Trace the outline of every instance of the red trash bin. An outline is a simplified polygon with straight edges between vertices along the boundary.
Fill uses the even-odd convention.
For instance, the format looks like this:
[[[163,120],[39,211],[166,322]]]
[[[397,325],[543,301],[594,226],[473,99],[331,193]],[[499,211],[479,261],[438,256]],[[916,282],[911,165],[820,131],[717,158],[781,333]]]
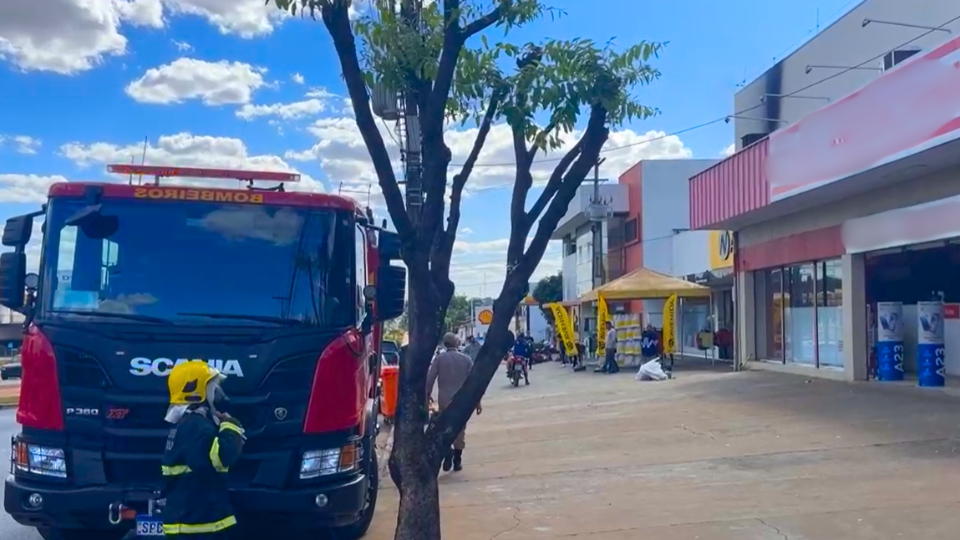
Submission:
[[[381,367],[382,392],[381,407],[381,414],[387,418],[393,418],[395,415],[398,396],[399,372],[399,366],[391,365],[386,365]]]

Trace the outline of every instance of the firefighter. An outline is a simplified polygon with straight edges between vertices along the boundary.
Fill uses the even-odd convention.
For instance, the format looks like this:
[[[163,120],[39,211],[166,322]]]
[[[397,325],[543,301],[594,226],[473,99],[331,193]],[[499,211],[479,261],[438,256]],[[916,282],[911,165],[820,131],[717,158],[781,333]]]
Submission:
[[[229,499],[227,484],[227,473],[230,466],[238,461],[245,438],[243,429],[238,421],[217,408],[228,399],[220,386],[226,377],[203,361],[190,361],[174,366],[168,377],[170,403],[165,420],[174,425],[169,434],[162,463],[162,472],[165,480],[162,494],[167,500],[162,512],[165,537],[186,540],[210,540],[228,538],[236,521]]]

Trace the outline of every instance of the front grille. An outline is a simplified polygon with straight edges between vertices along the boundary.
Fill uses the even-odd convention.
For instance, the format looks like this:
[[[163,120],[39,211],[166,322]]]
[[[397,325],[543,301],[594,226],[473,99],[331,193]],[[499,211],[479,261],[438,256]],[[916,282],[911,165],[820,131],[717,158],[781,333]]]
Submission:
[[[67,388],[104,389],[110,387],[110,380],[96,359],[80,351],[65,347],[59,347],[56,352],[59,362],[59,368],[58,378],[61,386]]]
[[[309,390],[313,379],[318,357],[311,355],[305,355],[291,358],[278,362],[269,373],[262,384],[261,389],[267,391],[286,391]]]
[[[159,486],[163,479],[161,471],[161,463],[160,459],[140,460],[129,460],[125,459],[115,460],[107,459],[105,465],[106,479],[108,483],[117,483],[132,486]],[[252,459],[242,459],[230,469],[228,476],[228,483],[233,486],[243,486],[251,484],[258,471],[260,462]]]

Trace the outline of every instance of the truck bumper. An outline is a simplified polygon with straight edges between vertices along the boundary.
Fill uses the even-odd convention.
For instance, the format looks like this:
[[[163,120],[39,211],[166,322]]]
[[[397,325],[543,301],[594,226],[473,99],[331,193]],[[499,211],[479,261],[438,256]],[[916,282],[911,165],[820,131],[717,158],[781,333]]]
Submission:
[[[132,521],[111,526],[108,516],[110,506],[119,503],[143,512],[152,496],[150,490],[140,490],[114,486],[97,486],[80,488],[28,482],[8,475],[4,490],[4,510],[18,523],[28,526],[54,526],[60,528],[81,528],[102,529],[116,527],[132,527]],[[278,522],[311,528],[346,526],[356,521],[365,505],[369,480],[362,474],[342,480],[294,490],[275,490],[250,487],[231,490],[231,498],[238,521],[262,523]],[[35,493],[43,500],[38,507],[31,506],[30,500]],[[322,502],[325,498],[326,504],[318,506],[318,499]]]

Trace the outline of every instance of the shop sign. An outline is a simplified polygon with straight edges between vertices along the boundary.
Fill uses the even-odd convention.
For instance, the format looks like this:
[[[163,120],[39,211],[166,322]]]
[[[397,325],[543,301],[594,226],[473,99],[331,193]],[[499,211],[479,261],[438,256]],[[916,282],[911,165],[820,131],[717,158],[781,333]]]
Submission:
[[[955,37],[936,48],[914,56],[856,91],[810,114],[788,127],[770,134],[765,170],[770,190],[770,201],[775,202],[908,157],[957,139],[960,135],[960,124],[955,119],[960,106],[960,92],[956,91],[960,74],[960,37]]]
[[[710,254],[710,270],[733,267],[733,258],[735,251],[733,233],[730,231],[711,231],[709,244]]]

